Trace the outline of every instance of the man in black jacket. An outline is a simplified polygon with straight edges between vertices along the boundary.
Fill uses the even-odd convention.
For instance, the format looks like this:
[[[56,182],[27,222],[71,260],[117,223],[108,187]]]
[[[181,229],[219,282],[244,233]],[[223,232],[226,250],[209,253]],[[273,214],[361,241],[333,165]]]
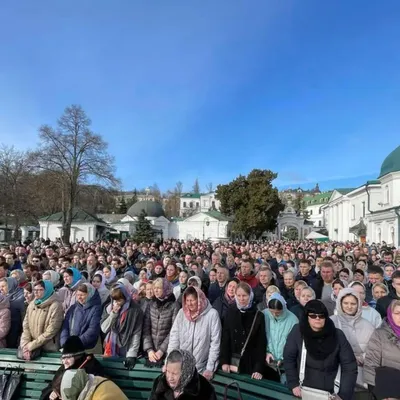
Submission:
[[[400,271],[395,271],[392,276],[392,286],[394,290],[389,292],[389,294],[377,300],[376,309],[380,314],[382,318],[386,318],[387,310],[392,301],[396,299],[396,300],[400,300]]]

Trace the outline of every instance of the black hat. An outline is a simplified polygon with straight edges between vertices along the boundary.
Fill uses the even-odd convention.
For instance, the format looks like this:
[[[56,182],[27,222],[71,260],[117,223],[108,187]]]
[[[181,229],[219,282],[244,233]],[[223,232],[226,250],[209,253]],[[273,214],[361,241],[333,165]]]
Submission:
[[[70,357],[74,356],[79,356],[85,354],[85,349],[83,344],[81,340],[78,336],[70,336],[66,341],[62,349],[61,348],[62,355],[63,357],[70,356]]]

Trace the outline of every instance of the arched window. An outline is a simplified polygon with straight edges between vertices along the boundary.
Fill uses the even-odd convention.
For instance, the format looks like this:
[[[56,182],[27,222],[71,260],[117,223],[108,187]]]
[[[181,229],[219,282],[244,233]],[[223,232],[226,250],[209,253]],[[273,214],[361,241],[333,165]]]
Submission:
[[[389,187],[387,184],[385,187],[384,198],[384,202],[385,204],[389,204],[390,202],[390,194]]]

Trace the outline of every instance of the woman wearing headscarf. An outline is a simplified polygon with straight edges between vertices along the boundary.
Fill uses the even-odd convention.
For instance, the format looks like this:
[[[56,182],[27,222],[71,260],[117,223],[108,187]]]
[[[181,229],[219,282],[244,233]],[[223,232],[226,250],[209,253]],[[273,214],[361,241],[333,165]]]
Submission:
[[[387,311],[387,315],[380,328],[375,330],[369,341],[364,362],[364,379],[370,389],[378,399],[397,398],[400,392],[400,300],[393,300]]]
[[[4,348],[8,346],[7,345],[6,338],[10,330],[11,326],[11,318],[10,303],[8,298],[2,294],[0,294],[0,348]]]
[[[139,287],[143,284],[147,283],[149,281],[147,273],[147,271],[144,267],[143,269],[141,269],[138,276],[138,280],[133,285],[135,289],[139,291]]]
[[[21,288],[23,288],[27,282],[26,276],[24,272],[22,270],[16,269],[11,272],[10,276],[16,279],[18,283],[18,287]]]
[[[155,380],[149,400],[168,400],[178,398],[181,400],[217,400],[214,387],[201,375],[196,371],[196,360],[192,354],[185,350],[175,349],[168,356],[165,367],[165,372]]]
[[[235,295],[237,287],[240,282],[237,278],[233,278],[227,281],[225,292],[221,293],[221,295],[216,299],[212,305],[217,311],[219,315],[221,320],[222,326],[224,325],[224,321],[228,312],[229,308],[235,303]]]
[[[4,296],[9,300],[11,316],[11,327],[7,336],[6,340],[8,348],[17,348],[22,331],[22,324],[25,312],[24,298],[24,294],[23,289],[18,287],[17,279],[10,277],[0,279],[0,293]]]
[[[167,266],[166,271],[166,276],[165,276],[168,280],[173,286],[174,287],[179,285],[179,272],[180,272],[178,268],[175,264],[171,263]]]
[[[128,279],[124,278],[119,278],[121,279],[118,279],[117,283],[122,283],[125,287],[130,295],[132,300],[135,301],[139,300],[138,299],[138,292]]]
[[[76,289],[81,283],[85,282],[85,278],[82,275],[80,271],[75,268],[71,267],[72,268],[67,268],[63,274],[64,286],[58,290],[58,294],[63,306],[64,313],[66,313],[72,304],[76,303]]]
[[[235,294],[235,304],[229,308],[224,322],[221,344],[221,348],[220,363],[224,372],[238,372],[251,375],[253,379],[261,380],[265,372],[264,369],[266,349],[266,345],[265,322],[262,313],[258,311],[254,299],[254,294],[250,286],[245,282],[240,282],[237,286]]]
[[[103,275],[100,271],[96,273],[95,274],[92,280],[92,284],[94,288],[98,291],[101,301],[102,305],[106,304],[107,303],[109,299],[110,291],[106,288],[105,284],[105,280]]]
[[[352,400],[357,378],[357,362],[351,347],[344,334],[340,329],[336,329],[334,323],[330,318],[326,307],[320,300],[311,300],[306,304],[304,317],[300,323],[294,326],[287,339],[284,351],[284,367],[286,374],[288,386],[296,397],[301,397],[302,391],[301,386],[317,389],[332,394],[336,392],[342,400]],[[335,392],[335,380],[338,374],[339,386]],[[304,362],[304,371],[301,367],[302,358]],[[300,380],[300,373],[303,374]]]
[[[346,288],[341,290],[338,296],[336,305],[337,315],[332,316],[331,318],[335,325],[335,327],[342,330],[351,346],[356,358],[358,366],[357,391],[361,391],[364,387],[363,372],[364,359],[367,346],[371,336],[375,329],[372,324],[362,317],[362,302],[356,291],[351,288]]]
[[[52,270],[48,270],[44,272],[42,276],[43,278],[43,280],[47,280],[51,281],[55,290],[59,289],[60,283],[60,274],[57,272]]]
[[[77,301],[70,307],[65,317],[62,327],[60,342],[62,348],[70,336],[78,336],[81,340],[85,349],[92,349],[96,346],[100,333],[100,324],[102,313],[102,308],[100,296],[96,289],[90,283],[81,283],[76,290],[76,297]]]
[[[263,311],[265,322],[266,337],[268,340],[266,348],[267,353],[266,358],[266,363],[273,368],[275,367],[280,369],[283,359],[283,353],[287,338],[293,327],[295,325],[299,322],[297,317],[291,312],[287,308],[285,299],[279,293],[274,293],[270,298],[268,302],[268,308]]]
[[[104,376],[104,369],[98,360],[91,354],[86,353],[82,342],[78,336],[70,336],[65,343],[61,351],[61,360],[62,364],[55,374],[52,380],[46,388],[42,392],[40,400],[48,400],[61,399],[61,382],[65,372],[70,369],[84,369],[88,374],[92,374],[98,376]]]
[[[143,319],[143,314],[141,308],[136,302],[132,301],[131,296],[125,287],[122,283],[116,283],[110,291],[111,303],[104,312],[101,327],[102,332],[106,335],[104,342],[104,357],[124,357],[124,364],[127,369],[133,369],[136,363],[137,356],[140,345]]]
[[[218,366],[220,348],[221,332],[221,324],[218,313],[211,305],[203,292],[198,288],[193,286],[187,288],[183,295],[183,307],[178,313],[171,329],[169,343],[167,352],[169,354],[172,350],[179,349],[191,351],[196,360],[196,367],[201,374],[207,379],[211,379]]]
[[[52,284],[50,281],[40,281],[35,284],[34,288],[35,300],[29,304],[23,323],[23,331],[20,344],[25,360],[31,360],[32,352],[38,349],[42,349],[49,352],[53,351],[58,351],[59,347],[59,337],[64,315],[62,305],[59,301]]]
[[[355,282],[350,283],[349,287],[353,288],[356,291],[360,298],[362,303],[362,317],[371,323],[374,327],[376,329],[380,327],[382,323],[382,319],[379,313],[373,308],[365,301],[366,297],[366,290],[364,285],[360,282],[355,281]]]
[[[158,278],[153,283],[153,287],[154,297],[150,304],[144,317],[143,336],[143,350],[148,356],[148,364],[151,366],[160,366],[167,352],[170,334],[171,329],[176,316],[179,310],[179,306],[175,299],[172,284],[165,278]]]
[[[118,386],[112,381],[102,377],[89,374],[83,369],[73,369],[65,371],[61,383],[61,399],[66,400],[128,400],[128,399]]]
[[[115,284],[118,278],[117,277],[117,273],[114,267],[110,265],[111,266],[104,266],[103,269],[103,274],[105,281],[105,286],[110,290],[113,285],[114,284]]]

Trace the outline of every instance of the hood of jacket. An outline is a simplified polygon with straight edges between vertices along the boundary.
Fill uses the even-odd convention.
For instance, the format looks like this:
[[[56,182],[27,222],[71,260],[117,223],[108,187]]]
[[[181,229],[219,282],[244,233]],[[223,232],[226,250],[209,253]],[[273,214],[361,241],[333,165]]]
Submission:
[[[269,311],[268,307],[265,311],[264,309],[265,314],[267,314],[269,318],[273,318],[276,320],[281,320],[285,319],[288,315],[288,311],[286,301],[282,295],[278,293],[273,293],[269,299],[268,304],[273,300],[277,300],[282,304],[283,308],[282,313],[277,317],[272,315]]]
[[[361,318],[362,312],[362,303],[357,293],[353,288],[349,287],[341,290],[336,300],[336,308],[338,317],[343,318],[349,321],[352,320],[357,320]],[[344,313],[341,303],[342,299],[348,295],[353,295],[357,300],[358,308],[356,313],[354,316],[350,316]]]
[[[92,308],[94,306],[101,306],[101,298],[97,289],[96,289],[93,294],[86,302],[84,305],[82,305],[78,302],[76,303],[83,307],[84,310]]]

